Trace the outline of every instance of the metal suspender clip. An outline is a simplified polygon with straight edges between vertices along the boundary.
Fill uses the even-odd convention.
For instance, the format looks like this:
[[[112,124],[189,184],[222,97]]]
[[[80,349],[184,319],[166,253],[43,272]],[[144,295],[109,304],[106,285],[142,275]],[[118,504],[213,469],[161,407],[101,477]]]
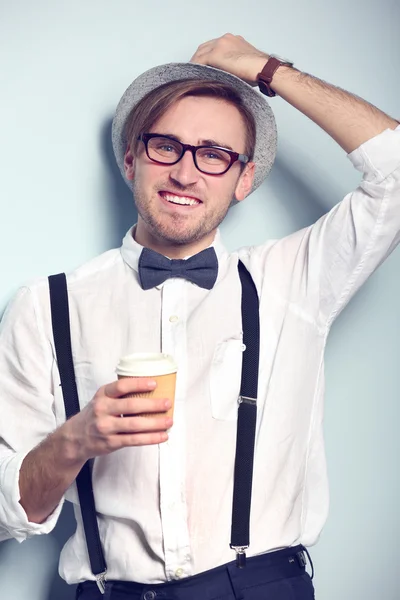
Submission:
[[[245,550],[250,546],[232,546],[231,544],[231,548],[236,551],[236,566],[239,568],[244,568],[246,565],[246,554]]]
[[[239,396],[238,399],[238,403],[239,405],[243,402],[254,405],[258,404],[257,403],[257,399],[244,396]]]
[[[96,576],[96,582],[101,594],[105,594],[106,575],[107,571],[105,569],[105,571],[97,575]]]

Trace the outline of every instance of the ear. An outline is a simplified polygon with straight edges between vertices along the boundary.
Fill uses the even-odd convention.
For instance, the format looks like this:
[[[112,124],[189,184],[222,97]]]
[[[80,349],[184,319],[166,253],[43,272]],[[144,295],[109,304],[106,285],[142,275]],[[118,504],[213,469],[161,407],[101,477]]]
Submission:
[[[135,159],[131,151],[130,145],[128,145],[124,156],[124,167],[126,178],[131,181],[134,179],[134,171]]]
[[[235,196],[236,200],[240,202],[245,199],[250,192],[252,187],[255,173],[255,162],[251,162],[247,163],[242,173],[239,178],[236,188],[235,192]]]

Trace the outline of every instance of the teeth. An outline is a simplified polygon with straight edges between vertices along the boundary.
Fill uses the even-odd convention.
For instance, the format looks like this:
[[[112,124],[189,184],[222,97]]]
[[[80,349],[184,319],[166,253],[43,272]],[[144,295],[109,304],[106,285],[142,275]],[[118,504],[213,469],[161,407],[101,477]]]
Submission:
[[[196,200],[192,198],[177,196],[169,194],[163,194],[163,197],[169,202],[182,205],[195,205],[200,203]]]

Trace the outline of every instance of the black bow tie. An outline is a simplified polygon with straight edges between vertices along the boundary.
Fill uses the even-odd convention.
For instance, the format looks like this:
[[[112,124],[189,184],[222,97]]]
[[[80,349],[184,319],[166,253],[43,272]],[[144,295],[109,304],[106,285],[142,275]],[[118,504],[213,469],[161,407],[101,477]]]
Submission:
[[[153,250],[147,248],[143,248],[138,263],[139,277],[142,288],[145,290],[152,288],[162,283],[167,279],[173,277],[180,277],[190,281],[205,289],[211,289],[214,285],[217,278],[218,270],[218,260],[214,248],[208,248],[187,259],[169,259]]]

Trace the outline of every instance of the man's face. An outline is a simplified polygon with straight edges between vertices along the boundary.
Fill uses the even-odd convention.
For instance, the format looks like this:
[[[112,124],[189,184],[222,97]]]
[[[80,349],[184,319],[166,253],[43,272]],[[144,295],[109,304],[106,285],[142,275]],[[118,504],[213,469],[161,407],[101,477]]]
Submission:
[[[128,148],[125,158],[125,168],[128,179],[133,180],[134,196],[139,216],[135,237],[139,243],[157,249],[178,247],[184,256],[187,249],[198,251],[212,243],[216,229],[225,217],[233,197],[242,200],[249,193],[253,179],[254,165],[250,163],[243,168],[238,161],[223,175],[210,175],[200,172],[195,166],[192,153],[188,151],[176,165],[161,165],[153,162],[147,157],[143,142],[139,142],[137,154],[134,158]],[[245,152],[245,125],[237,107],[222,100],[205,97],[185,97],[172,106],[147,133],[155,133],[172,136],[184,143],[195,145],[210,144],[228,148],[239,153]],[[191,204],[177,204],[187,199],[192,199]]]

